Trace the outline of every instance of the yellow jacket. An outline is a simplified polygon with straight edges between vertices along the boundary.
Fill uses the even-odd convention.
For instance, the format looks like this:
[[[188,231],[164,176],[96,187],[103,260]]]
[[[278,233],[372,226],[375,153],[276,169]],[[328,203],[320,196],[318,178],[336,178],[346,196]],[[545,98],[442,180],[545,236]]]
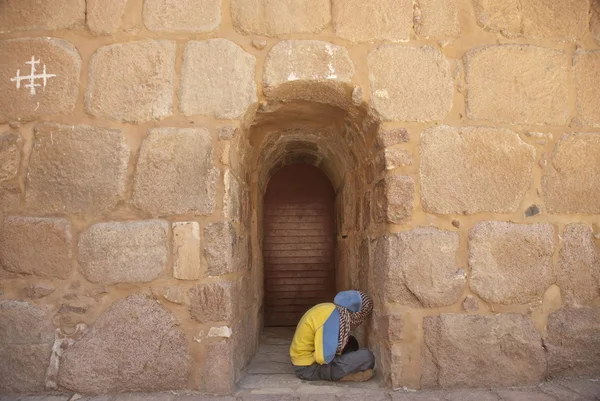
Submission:
[[[298,325],[290,347],[290,353],[292,364],[296,366],[309,366],[314,363],[325,364],[331,362],[334,356],[338,343],[339,321],[339,316],[334,303],[323,303],[315,306],[305,313]]]

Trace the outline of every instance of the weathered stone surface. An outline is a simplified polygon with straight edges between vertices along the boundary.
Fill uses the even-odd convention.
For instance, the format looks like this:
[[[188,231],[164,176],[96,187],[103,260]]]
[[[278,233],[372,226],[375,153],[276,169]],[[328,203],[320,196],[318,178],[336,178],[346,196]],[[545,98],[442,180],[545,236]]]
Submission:
[[[401,314],[392,312],[387,314],[382,317],[379,323],[378,327],[379,333],[383,335],[384,340],[389,341],[402,341],[404,338],[404,322]]]
[[[241,208],[242,208],[241,201],[242,196],[240,183],[236,176],[228,169],[225,173],[224,178],[225,192],[224,196],[223,213],[225,219],[229,219],[235,222],[240,222]]]
[[[4,32],[30,30],[52,30],[70,28],[82,28],[85,20],[86,4],[86,0],[3,0],[1,5],[0,22],[0,32]]]
[[[158,220],[148,220],[146,221],[112,222],[95,224],[81,234],[78,246],[79,262],[82,273],[92,282],[106,285],[121,283],[138,283],[149,282],[157,278],[164,270],[167,260],[167,222]]]
[[[414,199],[415,187],[413,178],[409,176],[388,176],[384,179],[385,187],[385,215],[388,222],[394,224],[402,224],[408,221],[412,218],[412,212]]]
[[[0,40],[0,91],[3,95],[0,101],[0,122],[5,122],[11,120],[22,120],[29,121],[45,115],[60,114],[70,114],[74,109],[78,92],[81,64],[81,59],[78,52],[71,43],[61,39],[38,37],[40,38],[24,38]],[[47,77],[45,81],[43,78],[34,79],[33,88],[29,79],[19,79],[30,75],[34,66],[34,73],[43,75],[45,65]]]
[[[537,38],[562,39],[567,40],[575,40],[583,36],[588,31],[588,21],[589,1],[584,1],[558,0],[554,1],[542,0],[521,0],[520,4],[522,11],[523,32],[526,37]]]
[[[71,213],[104,213],[112,209],[124,196],[130,152],[122,131],[85,126],[71,126],[48,123],[35,126],[35,135],[33,148],[28,169],[25,202],[28,208],[48,213],[56,212]]]
[[[592,229],[589,225],[573,223],[567,225],[562,236],[562,245],[557,266],[557,285],[561,288],[561,293],[566,299],[568,303],[578,305],[584,304],[600,295],[600,252],[594,241]]]
[[[580,115],[588,125],[600,126],[600,111],[598,105],[600,102],[600,88],[597,84],[600,80],[600,51],[581,51],[576,54],[574,70],[577,94],[577,108]]]
[[[377,144],[380,148],[389,147],[397,144],[409,142],[409,136],[408,131],[404,128],[399,128],[395,129],[385,130],[379,132],[377,136]]]
[[[32,274],[44,277],[53,277],[64,279],[68,277],[72,270],[71,265],[71,241],[70,224],[67,220],[55,218],[7,217],[0,231],[0,265],[5,269],[12,272],[24,274]]]
[[[105,393],[174,390],[185,388],[190,371],[190,359],[186,340],[174,316],[155,301],[142,295],[132,295],[116,302],[96,320],[90,332],[64,352],[62,358],[59,373],[59,384],[68,390],[83,393]]]
[[[49,311],[25,302],[9,300],[0,300],[0,361],[0,392],[4,394],[23,392],[40,392],[45,390],[45,383],[46,369],[50,360],[51,350],[54,339],[54,328],[52,324],[52,315]]]
[[[175,57],[176,47],[174,42],[163,40],[143,40],[111,45],[99,48],[91,57],[89,69],[89,80],[85,103],[86,112],[99,117],[104,117],[125,122],[138,123],[162,119],[172,114],[174,77],[175,73]]]
[[[12,133],[8,132],[0,135],[0,181],[9,180],[15,177],[18,171],[21,158],[21,151],[22,141],[21,136],[17,133]]]
[[[554,401],[555,398],[545,394],[535,391],[529,390],[508,390],[498,391],[497,393],[501,398],[502,401]]]
[[[236,271],[238,266],[236,265],[235,254],[238,244],[238,239],[235,228],[231,222],[215,222],[207,225],[204,230],[204,255],[207,263],[209,276],[217,276],[230,273]]]
[[[388,302],[395,302],[410,306],[423,307],[438,307],[451,305],[456,302],[464,290],[466,283],[466,276],[464,270],[456,266],[456,256],[459,241],[458,233],[423,227],[389,236],[383,239],[384,245],[383,250],[386,260],[385,265],[378,266],[378,287],[384,291],[384,299]]]
[[[600,309],[576,308],[564,308],[549,315],[545,344],[548,350],[548,365],[550,377],[577,377],[596,378],[600,376],[600,335]]]
[[[87,7],[86,18],[88,27],[93,34],[98,35],[110,35],[116,32],[122,25],[125,8],[127,0],[87,0]]]
[[[386,149],[384,152],[385,165],[387,170],[392,170],[399,167],[404,167],[412,165],[412,157],[411,153],[406,150],[402,149],[395,148],[393,149]]]
[[[177,304],[185,304],[187,301],[186,292],[184,288],[177,286],[170,286],[162,288],[161,295],[168,301]]]
[[[191,41],[186,44],[183,63],[180,89],[179,94],[181,103],[179,108],[187,116],[196,114],[207,115],[224,119],[234,119],[242,117],[248,107],[257,101],[255,78],[255,57],[247,53],[236,44],[225,39],[212,39],[205,41]]]
[[[20,189],[13,185],[6,184],[2,184],[0,187],[0,213],[10,211],[15,211],[18,209],[20,197]]]
[[[423,322],[425,345],[424,349],[423,376],[426,380],[421,383],[424,388],[439,387],[445,388],[460,387],[480,387],[484,382],[486,387],[498,387],[536,385],[545,377],[546,361],[540,336],[529,319],[525,315],[509,314],[489,316],[450,314],[443,314],[439,316],[426,317]]]
[[[172,245],[173,253],[173,277],[182,280],[196,280],[202,277],[200,254],[200,230],[198,222],[179,222],[172,225],[173,232]]]
[[[547,165],[542,180],[542,188],[546,206],[549,213],[580,213],[595,214],[600,213],[600,157],[600,133],[572,133],[563,135],[556,145],[550,161]]]
[[[420,151],[421,159],[420,173],[421,181],[421,197],[424,209],[428,212],[437,214],[464,213],[472,214],[484,211],[489,211],[498,213],[515,212],[519,207],[523,197],[532,184],[532,172],[535,161],[535,149],[522,141],[517,133],[504,129],[477,127],[456,128],[445,126],[436,126],[424,131],[421,135]]]
[[[420,48],[390,45],[383,45],[370,52],[368,56],[368,64],[371,87],[371,98],[375,109],[380,113],[384,120],[417,121],[438,121],[444,119],[452,107],[454,91],[454,86],[450,72],[450,65],[441,52],[437,49],[427,46]]]
[[[539,299],[543,296],[544,292],[555,280],[553,269],[552,257],[554,250],[554,227],[550,224],[534,224],[530,225],[488,221],[477,223],[469,232],[469,263],[471,270],[471,276],[470,281],[471,289],[483,299],[489,302],[504,304],[522,304]]]
[[[464,300],[462,304],[463,309],[467,312],[474,312],[478,311],[479,307],[479,302],[477,298],[471,295],[467,295]]]
[[[568,78],[566,54],[562,51],[529,45],[496,45],[480,47],[470,51],[466,57],[466,79],[469,90],[467,92],[467,114],[470,119],[487,120],[495,122],[515,124],[544,124],[565,125],[568,117]]]
[[[42,298],[49,295],[54,292],[56,288],[52,285],[48,284],[42,284],[34,284],[26,287],[25,292],[26,296],[32,299],[37,299]]]
[[[190,305],[189,309],[192,316],[195,320],[201,323],[212,321],[231,321],[234,314],[234,297],[236,296],[234,286],[232,282],[222,280],[220,281],[200,284],[193,287],[189,290]]]
[[[221,0],[189,0],[173,2],[166,0],[144,0],[143,17],[144,23],[147,28],[152,31],[201,32],[209,32],[216,29],[220,25],[221,19]]]
[[[151,213],[160,215],[192,213],[206,215],[211,214],[215,207],[216,181],[219,176],[219,170],[213,167],[213,147],[210,133],[204,128],[160,128],[152,130],[142,144],[134,181],[133,201],[136,206]]]
[[[333,27],[336,34],[342,38],[356,42],[362,42],[386,40],[393,41],[408,41],[412,27],[413,7],[412,0],[376,0],[372,1],[348,0],[332,0]]]
[[[207,343],[205,349],[205,360],[203,376],[204,382],[204,390],[210,393],[223,394],[227,394],[231,393],[235,386],[235,381],[234,352],[233,346],[231,340],[220,340],[218,341],[212,341]]]
[[[595,37],[597,41],[600,41],[600,0],[593,0],[591,1],[590,24],[590,28]]]
[[[419,0],[415,3],[414,20],[414,28],[416,33],[421,36],[428,37],[450,37],[454,38],[460,36],[461,30],[458,15],[459,9],[457,0],[447,0],[443,1],[435,0]]]
[[[483,28],[492,32],[499,32],[508,37],[513,37],[518,35],[522,32],[521,23],[521,17],[519,0],[474,0],[474,6],[478,24]]]
[[[240,32],[249,35],[280,36],[292,33],[319,33],[330,21],[331,17],[330,2],[326,0],[281,0],[274,2],[267,0],[231,0],[231,14],[234,28]]]

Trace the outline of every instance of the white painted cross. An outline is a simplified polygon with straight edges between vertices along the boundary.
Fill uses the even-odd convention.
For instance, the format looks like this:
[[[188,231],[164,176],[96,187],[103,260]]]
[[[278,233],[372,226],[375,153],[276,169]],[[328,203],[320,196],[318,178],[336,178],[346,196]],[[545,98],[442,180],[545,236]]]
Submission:
[[[30,94],[35,96],[36,92],[36,88],[41,86],[44,88],[46,87],[48,78],[56,77],[56,74],[47,74],[46,69],[46,64],[43,65],[43,74],[36,74],[36,69],[35,65],[40,63],[40,60],[35,60],[35,56],[32,56],[31,60],[25,63],[31,65],[31,70],[30,75],[24,76],[20,76],[20,69],[18,69],[15,77],[11,78],[11,82],[16,82],[16,88],[19,89],[21,88],[21,81],[25,80],[29,80],[29,82],[23,86],[30,89]],[[35,83],[36,79],[43,79],[43,84],[39,84]]]

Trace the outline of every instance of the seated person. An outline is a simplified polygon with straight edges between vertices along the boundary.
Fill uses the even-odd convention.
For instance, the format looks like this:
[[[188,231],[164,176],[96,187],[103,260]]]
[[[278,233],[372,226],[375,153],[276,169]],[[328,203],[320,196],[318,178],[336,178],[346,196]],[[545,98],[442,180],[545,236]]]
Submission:
[[[306,312],[298,324],[290,348],[290,355],[295,373],[299,378],[308,380],[349,381],[366,381],[373,377],[375,361],[373,353],[367,349],[360,349],[357,341],[350,334],[350,330],[360,325],[372,311],[373,303],[370,297],[361,291],[350,290],[337,293],[333,303],[324,303],[316,305]]]

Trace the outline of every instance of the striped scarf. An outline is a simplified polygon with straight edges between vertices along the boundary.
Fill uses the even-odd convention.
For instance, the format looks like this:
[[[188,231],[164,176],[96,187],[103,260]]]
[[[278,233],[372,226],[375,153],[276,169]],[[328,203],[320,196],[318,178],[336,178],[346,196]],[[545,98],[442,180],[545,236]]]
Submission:
[[[335,353],[340,354],[345,347],[349,339],[351,329],[358,327],[369,315],[372,311],[373,307],[373,301],[368,295],[361,291],[358,291],[361,297],[361,307],[358,312],[354,313],[344,307],[335,305],[340,317],[340,323],[338,347]]]

